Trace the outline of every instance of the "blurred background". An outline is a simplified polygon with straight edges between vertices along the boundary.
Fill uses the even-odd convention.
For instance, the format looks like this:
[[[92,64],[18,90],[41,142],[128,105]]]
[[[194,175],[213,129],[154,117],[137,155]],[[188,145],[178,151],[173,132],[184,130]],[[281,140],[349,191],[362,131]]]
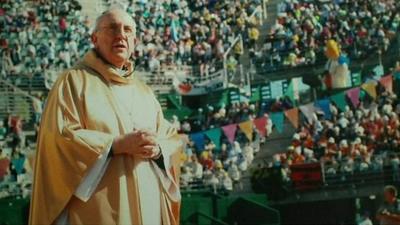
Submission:
[[[182,195],[181,224],[379,224],[374,217],[383,201],[383,188],[387,185],[400,186],[400,125],[399,121],[400,37],[400,2],[396,0],[132,0],[123,1],[95,0],[31,0],[0,0],[0,224],[27,224],[37,134],[41,115],[48,93],[60,73],[75,64],[85,52],[91,48],[90,33],[97,15],[111,5],[118,4],[125,8],[136,21],[138,43],[132,59],[135,63],[135,75],[144,80],[155,92],[166,117],[180,132],[189,135],[190,142],[180,156],[182,161],[180,181]]]

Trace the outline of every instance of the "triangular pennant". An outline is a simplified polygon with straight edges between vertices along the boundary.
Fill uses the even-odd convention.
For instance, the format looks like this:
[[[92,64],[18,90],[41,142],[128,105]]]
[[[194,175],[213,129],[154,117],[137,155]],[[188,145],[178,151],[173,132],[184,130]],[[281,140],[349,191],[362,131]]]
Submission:
[[[284,112],[286,116],[293,126],[294,127],[297,129],[299,125],[299,119],[298,112],[298,108],[293,108],[288,110],[287,110]]]
[[[361,101],[364,100],[365,96],[367,95],[365,90],[361,89],[360,90],[359,98]]]
[[[275,127],[279,133],[282,133],[283,131],[284,118],[284,114],[281,112],[275,112],[277,113],[272,113],[270,114],[270,118],[272,122],[275,126]]]
[[[308,104],[300,106],[299,108],[300,110],[311,124],[312,120],[313,122],[313,115],[315,111],[315,107],[314,107],[313,103],[308,103]]]
[[[320,108],[324,113],[324,118],[329,120],[330,119],[331,119],[330,102],[328,99],[321,99],[323,100],[319,100],[315,103],[316,107]]]
[[[204,145],[205,146],[204,134],[201,132],[196,133],[190,134],[190,137],[192,141],[193,141],[196,147],[199,152],[201,152],[205,149]]]
[[[330,97],[331,99],[342,112],[344,112],[346,109],[347,104],[346,99],[345,93],[344,92],[340,92]]]
[[[221,136],[222,132],[221,134],[221,129],[219,128],[213,128],[215,129],[208,130],[203,133],[215,144],[215,145],[217,149],[220,149],[220,140]]]
[[[222,127],[222,129],[224,133],[224,134],[228,139],[228,141],[232,144],[233,144],[235,140],[235,136],[237,128],[237,124],[230,124],[232,125],[227,125]]]
[[[347,95],[349,98],[354,107],[358,107],[358,106],[360,102],[359,98],[360,96],[360,88],[358,87],[356,88],[354,88],[347,91]]]
[[[372,82],[367,82],[369,83],[365,83],[361,86],[363,90],[364,90],[374,99],[376,99],[377,96],[376,91],[376,84]]]
[[[286,96],[290,99],[293,104],[295,103],[294,87],[294,83],[293,80],[292,80],[289,85],[286,91],[285,96]]]
[[[256,128],[259,132],[262,137],[265,137],[267,133],[266,132],[267,118],[263,116],[263,117],[258,118],[253,121],[254,124]]]
[[[242,130],[250,142],[251,140],[252,142],[253,132],[253,124],[251,120],[248,121],[240,123],[239,124],[240,129]]]
[[[380,79],[380,82],[382,86],[387,90],[385,91],[393,92],[393,78],[390,74],[389,76],[385,76]]]

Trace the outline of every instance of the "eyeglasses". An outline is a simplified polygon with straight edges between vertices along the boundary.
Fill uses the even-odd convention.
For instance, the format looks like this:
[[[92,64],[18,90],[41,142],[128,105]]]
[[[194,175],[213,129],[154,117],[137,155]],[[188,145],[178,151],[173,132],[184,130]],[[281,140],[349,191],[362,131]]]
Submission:
[[[135,28],[132,26],[121,26],[114,24],[115,25],[104,26],[99,28],[99,30],[103,30],[108,34],[116,35],[123,30],[123,34],[127,36],[125,37],[131,37],[135,35]]]

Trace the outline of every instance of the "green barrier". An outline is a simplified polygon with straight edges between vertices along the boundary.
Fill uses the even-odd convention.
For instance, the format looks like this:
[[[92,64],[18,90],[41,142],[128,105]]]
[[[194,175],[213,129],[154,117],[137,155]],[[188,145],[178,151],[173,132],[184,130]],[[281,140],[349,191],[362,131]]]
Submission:
[[[265,194],[246,194],[225,196],[204,192],[196,192],[192,193],[183,194],[181,212],[181,224],[199,224],[203,225],[220,224],[261,224],[276,225],[280,224],[280,215],[278,211],[268,206],[268,201]]]
[[[210,192],[203,192],[200,191],[196,192],[182,192],[181,221],[181,225],[216,225],[239,224],[280,224],[280,216],[278,212],[267,205],[268,202],[265,194],[247,194],[226,196],[216,195]],[[29,199],[17,199],[13,197],[0,199],[0,225],[14,225],[27,224],[29,212]]]
[[[206,218],[203,216],[213,217],[213,206],[212,197],[209,192],[190,192],[186,193],[182,193],[181,212],[181,224],[211,224],[208,218]],[[202,217],[198,217],[197,213],[201,213]]]
[[[243,197],[239,197],[236,201],[231,204],[229,209],[228,216],[228,224],[242,224],[263,225],[280,225],[280,213],[276,210],[272,208],[251,199]]]
[[[197,219],[195,224],[205,224],[222,225],[228,225],[228,223],[226,223],[220,220],[213,217],[211,217],[200,212],[198,212],[197,211],[196,216]]]
[[[29,199],[17,199],[14,197],[9,197],[1,199],[0,200],[0,225],[17,225],[26,224],[28,223],[29,207]]]

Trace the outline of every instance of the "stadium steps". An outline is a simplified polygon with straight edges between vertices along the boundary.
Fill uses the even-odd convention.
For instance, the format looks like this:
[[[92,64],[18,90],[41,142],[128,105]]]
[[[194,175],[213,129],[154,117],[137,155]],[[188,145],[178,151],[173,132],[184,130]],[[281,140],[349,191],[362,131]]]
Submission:
[[[257,45],[257,49],[261,49],[271,27],[273,26],[278,15],[277,12],[277,7],[279,3],[283,1],[284,0],[269,0],[267,4],[267,18],[263,20],[263,25],[259,28],[260,34],[259,41],[258,39]],[[241,60],[243,64],[243,68],[252,68],[251,63],[250,65],[250,60],[248,48],[244,48],[244,53],[241,58]],[[246,73],[246,71],[243,72]]]
[[[47,90],[45,86],[45,82],[43,77],[41,76],[34,76],[30,77],[22,75],[16,75],[14,76],[8,76],[7,78],[7,82],[16,87],[22,91],[27,93],[36,92],[46,92]]]
[[[0,119],[6,118],[9,114],[21,116],[25,122],[25,123],[29,123],[33,117],[33,107],[31,97],[27,92],[11,84],[6,81],[0,79]]]
[[[260,33],[259,46],[262,46],[263,42],[267,36],[270,28],[273,26],[278,16],[277,9],[279,3],[283,2],[283,0],[269,0],[268,4],[267,5],[267,19],[263,21],[263,25],[260,30],[261,31]]]
[[[242,174],[242,181],[243,189],[235,191],[238,193],[247,193],[252,192],[251,177],[251,171],[259,165],[264,165],[267,163],[272,162],[272,155],[279,153],[284,153],[291,142],[293,134],[295,130],[289,121],[285,121],[283,129],[283,134],[278,132],[274,129],[271,135],[267,138],[266,142],[262,145],[260,151],[256,154],[254,159],[252,163],[246,172]]]

